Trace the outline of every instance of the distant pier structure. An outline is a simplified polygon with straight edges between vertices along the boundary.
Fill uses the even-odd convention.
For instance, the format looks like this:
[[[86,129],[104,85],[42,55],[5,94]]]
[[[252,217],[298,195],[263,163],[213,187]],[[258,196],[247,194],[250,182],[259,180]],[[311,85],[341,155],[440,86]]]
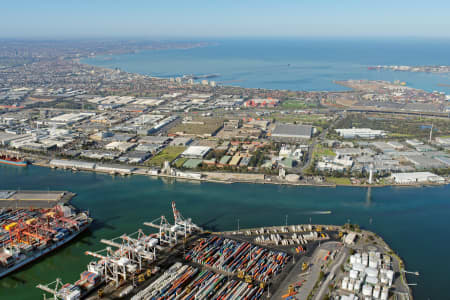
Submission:
[[[75,195],[74,193],[67,191],[39,191],[23,190],[0,190],[0,208],[28,208],[32,207],[35,208],[49,208],[61,203],[66,203],[70,201]]]

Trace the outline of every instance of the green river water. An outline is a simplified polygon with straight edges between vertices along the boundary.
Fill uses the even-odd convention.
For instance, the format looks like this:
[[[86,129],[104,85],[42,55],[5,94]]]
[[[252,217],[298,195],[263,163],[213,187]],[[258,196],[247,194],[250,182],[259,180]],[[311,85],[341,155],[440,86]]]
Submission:
[[[393,187],[375,188],[339,187],[335,188],[313,187],[295,187],[271,185],[196,183],[163,180],[143,176],[121,177],[85,172],[75,173],[38,167],[19,168],[0,165],[0,189],[68,190],[78,194],[71,202],[78,207],[89,210],[95,221],[89,230],[72,243],[0,281],[0,299],[42,299],[42,292],[34,287],[39,283],[48,283],[59,277],[65,282],[75,282],[91,258],[83,254],[87,250],[98,250],[104,247],[99,241],[103,238],[110,238],[135,231],[139,228],[148,229],[141,223],[155,219],[163,214],[172,219],[170,203],[174,199],[181,213],[203,227],[212,230],[226,230],[235,229],[239,218],[241,228],[284,224],[288,215],[288,224],[316,223],[343,224],[349,220],[382,236],[405,261],[407,270],[420,272],[420,276],[408,277],[409,282],[419,284],[413,288],[415,299],[450,299],[450,287],[447,272],[450,268],[448,230],[450,226],[450,186],[424,187]],[[331,214],[319,214],[324,211],[331,211]]]

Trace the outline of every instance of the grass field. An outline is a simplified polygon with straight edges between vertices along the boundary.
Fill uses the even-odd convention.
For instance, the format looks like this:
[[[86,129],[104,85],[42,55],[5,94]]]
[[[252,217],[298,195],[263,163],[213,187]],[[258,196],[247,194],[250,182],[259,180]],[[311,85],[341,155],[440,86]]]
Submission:
[[[174,163],[174,165],[177,169],[178,168],[182,167],[184,163],[189,159],[186,158],[178,158]]]
[[[327,148],[321,145],[316,145],[314,149],[313,155],[313,159],[319,159],[324,156],[336,156],[336,152],[335,154],[330,148]]]
[[[335,128],[350,128],[354,127],[358,128],[370,128],[376,130],[383,130],[387,132],[391,138],[427,138],[429,135],[431,126],[433,123],[433,136],[444,136],[450,134],[450,119],[436,118],[433,119],[429,118],[424,118],[413,116],[409,117],[401,116],[389,116],[377,114],[364,115],[360,114],[355,114],[347,114],[347,116],[336,123]]]
[[[339,185],[347,185],[351,184],[351,182],[349,178],[344,177],[340,178],[334,177],[326,177],[326,180],[331,183],[333,183]]]
[[[281,103],[281,108],[286,109],[297,109],[314,108],[318,106],[314,103],[307,103],[303,101],[295,100],[286,100]]]
[[[185,134],[200,135],[212,135],[219,129],[223,126],[223,118],[197,118],[192,121],[199,122],[199,124],[185,123],[181,123],[174,127],[170,129],[170,133],[184,132]]]
[[[311,124],[316,126],[327,127],[327,126],[331,121],[331,117],[323,115],[324,114],[299,114],[293,113],[285,114],[277,113],[273,113],[270,117],[276,119],[277,122],[293,123],[295,122],[305,124]]]
[[[161,151],[161,152],[146,162],[146,165],[151,166],[162,166],[165,160],[171,162],[179,156],[186,148],[187,147],[177,146],[169,146]]]

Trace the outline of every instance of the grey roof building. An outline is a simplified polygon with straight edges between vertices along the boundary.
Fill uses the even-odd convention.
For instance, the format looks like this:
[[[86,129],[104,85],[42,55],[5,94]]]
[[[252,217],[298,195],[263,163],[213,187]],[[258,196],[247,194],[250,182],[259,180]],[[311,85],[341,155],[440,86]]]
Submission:
[[[286,138],[299,139],[307,139],[311,138],[313,131],[313,127],[310,125],[303,125],[283,124],[278,124],[272,132],[271,136],[274,137]]]

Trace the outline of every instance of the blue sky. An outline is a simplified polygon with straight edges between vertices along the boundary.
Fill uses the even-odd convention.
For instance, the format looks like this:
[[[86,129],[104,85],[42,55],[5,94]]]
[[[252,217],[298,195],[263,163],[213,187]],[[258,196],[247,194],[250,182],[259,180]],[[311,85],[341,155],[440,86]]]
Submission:
[[[262,0],[171,0],[165,1],[141,0],[27,0],[3,0],[0,9],[0,37],[34,37],[38,38],[93,37],[233,37],[274,37],[297,36],[367,36],[450,37],[450,0],[371,0],[274,0],[270,1]]]

